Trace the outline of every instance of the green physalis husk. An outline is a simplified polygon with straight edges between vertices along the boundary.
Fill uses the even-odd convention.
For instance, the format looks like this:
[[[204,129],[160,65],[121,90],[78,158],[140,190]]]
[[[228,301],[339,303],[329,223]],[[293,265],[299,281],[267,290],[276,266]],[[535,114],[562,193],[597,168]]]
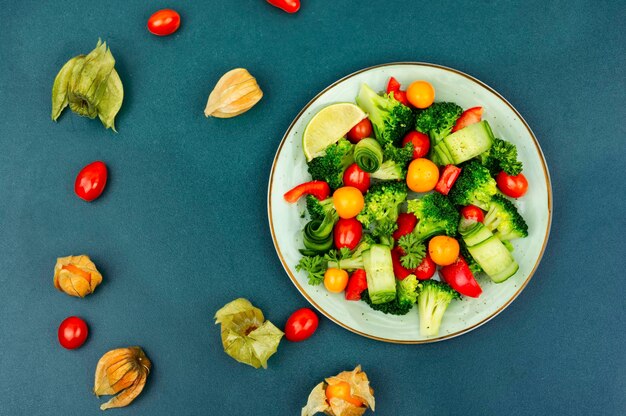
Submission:
[[[284,333],[270,322],[265,320],[262,311],[251,304],[247,299],[239,298],[229,303],[216,312],[216,324],[221,324],[221,334],[224,351],[237,361],[250,365],[256,368],[262,367],[267,369],[267,361],[276,351],[282,337]]]
[[[87,55],[79,55],[69,60],[61,69],[55,79],[52,90],[52,111],[50,115],[55,122],[68,104],[73,113],[93,119],[98,116],[104,126],[115,131],[114,119],[122,104],[123,98],[123,86],[118,74],[114,68],[115,60],[105,42],[98,40],[97,47]]]

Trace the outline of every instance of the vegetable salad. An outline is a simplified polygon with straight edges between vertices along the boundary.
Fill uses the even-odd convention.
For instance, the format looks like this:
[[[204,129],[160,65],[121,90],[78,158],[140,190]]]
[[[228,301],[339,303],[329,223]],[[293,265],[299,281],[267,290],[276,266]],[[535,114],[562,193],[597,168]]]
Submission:
[[[421,335],[436,336],[449,304],[463,297],[479,298],[483,292],[475,275],[485,274],[495,283],[502,283],[515,274],[519,267],[512,252],[511,240],[528,236],[528,226],[510,198],[522,198],[528,187],[515,145],[495,136],[480,107],[465,109],[452,102],[435,102],[435,89],[426,81],[415,81],[404,91],[395,79],[391,78],[384,93],[377,93],[370,86],[362,84],[355,103],[366,115],[342,137],[323,137],[314,139],[329,144],[323,153],[307,161],[311,181],[299,185],[286,193],[284,198],[291,203],[305,199],[308,221],[303,230],[302,258],[296,270],[305,272],[311,285],[323,284],[329,292],[343,293],[347,301],[364,301],[375,311],[397,315],[408,314],[417,304]],[[333,131],[310,122],[306,130]],[[305,147],[315,140],[306,138]],[[332,105],[323,111],[333,112]]]

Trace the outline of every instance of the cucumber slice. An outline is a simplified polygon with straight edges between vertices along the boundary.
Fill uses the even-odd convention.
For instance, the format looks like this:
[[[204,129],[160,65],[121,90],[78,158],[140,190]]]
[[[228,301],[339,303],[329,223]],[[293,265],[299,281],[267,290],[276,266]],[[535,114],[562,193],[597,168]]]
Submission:
[[[447,136],[443,140],[438,146],[442,144],[446,146],[449,153],[454,164],[459,164],[475,157],[488,150],[492,146],[494,138],[493,134],[488,122],[484,121],[470,125]]]
[[[496,236],[492,236],[476,245],[466,247],[471,255],[489,277],[496,283],[500,283],[506,280],[518,270],[518,266],[514,258],[501,241]]]
[[[464,240],[467,246],[474,246],[484,241],[493,236],[493,233],[486,227],[481,223],[477,222],[468,231],[461,233]]]
[[[393,270],[393,266],[391,252],[388,246],[375,244],[362,254],[368,287],[369,296],[373,304],[379,304],[389,302],[396,298],[396,281]]]

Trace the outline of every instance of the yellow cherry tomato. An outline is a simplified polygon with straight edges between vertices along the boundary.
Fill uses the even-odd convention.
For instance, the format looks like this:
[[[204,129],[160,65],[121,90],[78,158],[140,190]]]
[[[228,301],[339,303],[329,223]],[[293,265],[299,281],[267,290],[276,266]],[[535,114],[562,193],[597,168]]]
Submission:
[[[407,186],[414,192],[427,192],[434,189],[439,179],[439,169],[433,162],[425,158],[419,158],[412,161],[409,165],[406,177]]]
[[[343,292],[348,282],[349,278],[348,274],[345,270],[334,268],[328,268],[324,275],[324,285],[328,291],[334,293],[338,293]]]
[[[364,208],[364,197],[360,190],[354,187],[349,186],[345,186],[337,189],[333,194],[333,203],[339,217],[345,219],[353,218]]]
[[[428,249],[430,257],[437,265],[446,266],[455,262],[459,255],[459,242],[454,238],[446,236],[435,236],[430,241],[428,245]]]
[[[326,389],[326,395],[327,399],[338,398],[343,400],[357,407],[361,407],[363,405],[363,401],[351,395],[350,386],[348,382],[343,381],[332,385],[328,385]]]
[[[422,109],[426,108],[433,104],[435,96],[435,91],[432,85],[425,81],[416,81],[410,84],[406,91],[406,95],[408,100],[413,106],[417,108]]]

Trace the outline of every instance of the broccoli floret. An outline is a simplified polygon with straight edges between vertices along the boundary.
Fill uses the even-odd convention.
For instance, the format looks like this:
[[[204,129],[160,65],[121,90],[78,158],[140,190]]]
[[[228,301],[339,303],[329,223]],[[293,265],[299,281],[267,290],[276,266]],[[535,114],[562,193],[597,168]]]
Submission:
[[[456,121],[463,111],[461,107],[454,103],[450,102],[438,102],[433,104],[418,114],[416,120],[416,130],[423,133],[428,134],[431,140],[431,148],[451,133]]]
[[[391,145],[386,146],[383,153],[385,162],[382,163],[379,169],[370,175],[372,179],[385,180],[403,180],[406,176],[408,165],[411,161],[413,157],[413,150],[414,148],[412,143],[408,143],[407,146],[401,148]]]
[[[312,195],[307,195],[306,200],[307,210],[312,220],[323,220],[327,213],[334,209],[333,201],[332,197],[321,201]]]
[[[354,162],[353,153],[353,145],[343,137],[337,143],[329,145],[324,156],[319,156],[308,162],[308,171],[314,180],[322,180],[327,182],[332,190],[343,186],[343,174],[346,168]]]
[[[445,234],[451,236],[455,235],[457,231],[460,215],[445,196],[437,192],[426,195],[419,199],[409,200],[407,212],[415,214],[418,219],[418,222],[413,232],[419,241],[423,241],[433,236]]]
[[[477,275],[479,273],[483,272],[481,267],[475,260],[471,254],[470,254],[466,244],[462,238],[459,239],[460,251],[461,256],[464,258],[469,268],[473,275]]]
[[[412,309],[412,304],[409,304],[406,302],[401,305],[397,297],[390,301],[390,302],[378,304],[373,304],[370,298],[368,290],[366,288],[361,294],[361,300],[367,303],[374,310],[382,312],[386,314],[397,315],[405,315]]]
[[[399,145],[403,137],[413,126],[414,120],[412,110],[388,95],[379,95],[366,84],[363,84],[356,99],[358,106],[367,113],[373,127],[376,138],[383,148],[390,144]]]
[[[324,275],[326,271],[327,267],[327,263],[324,256],[319,255],[317,256],[305,256],[301,258],[299,262],[296,266],[296,270],[299,271],[304,270],[308,275],[308,283],[311,285],[318,285],[322,283],[324,279]]]
[[[487,213],[484,220],[484,225],[498,237],[502,242],[518,238],[523,238],[528,236],[528,227],[523,217],[521,216],[512,202],[502,195],[498,194],[493,196]]]
[[[464,206],[472,204],[486,210],[488,209],[490,200],[497,192],[497,186],[488,169],[483,166],[476,160],[473,160],[463,166],[462,171],[459,177],[452,188],[449,194],[450,201],[456,205]]]
[[[401,180],[405,178],[406,174],[406,170],[400,165],[391,160],[387,160],[380,165],[379,169],[369,175],[371,178],[381,180]]]
[[[414,269],[419,266],[426,254],[426,248],[424,243],[413,233],[410,233],[403,236],[398,239],[398,245],[402,250],[403,254],[400,258],[402,266],[408,269]]]
[[[364,209],[357,215],[357,220],[361,222],[366,229],[374,225],[373,233],[375,237],[379,238],[381,244],[393,245],[393,239],[391,235],[396,230],[397,226],[396,222],[398,217],[400,204],[405,201],[408,193],[407,187],[404,182],[381,182],[371,186],[365,197]]]
[[[420,290],[417,299],[421,335],[426,336],[435,336],[439,333],[439,329],[445,312],[450,302],[454,299],[460,299],[460,294],[454,290],[448,285],[442,282],[431,280],[427,280],[422,282]]]
[[[404,309],[406,307],[410,308],[416,303],[419,289],[421,287],[415,275],[408,275],[405,279],[397,281],[397,298],[399,306]]]
[[[522,163],[517,158],[517,149],[515,145],[499,138],[495,138],[493,141],[492,147],[487,151],[480,155],[481,162],[490,171],[491,175],[495,177],[499,173],[503,171],[510,175],[517,175],[522,172],[523,167]]]

